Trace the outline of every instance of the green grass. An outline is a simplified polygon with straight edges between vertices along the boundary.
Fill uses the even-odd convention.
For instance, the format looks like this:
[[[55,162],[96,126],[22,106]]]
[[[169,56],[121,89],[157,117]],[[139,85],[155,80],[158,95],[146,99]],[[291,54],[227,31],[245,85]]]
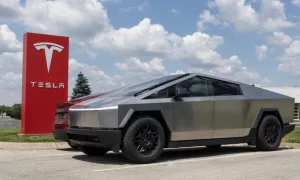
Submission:
[[[20,132],[20,127],[9,127],[7,128],[0,128],[0,142],[33,142],[31,143],[38,142],[57,142],[59,141],[55,140],[53,136],[51,135],[33,136],[24,136],[22,137],[18,135]]]
[[[300,143],[300,127],[296,127],[295,130],[288,134],[284,137],[283,141],[289,143]]]

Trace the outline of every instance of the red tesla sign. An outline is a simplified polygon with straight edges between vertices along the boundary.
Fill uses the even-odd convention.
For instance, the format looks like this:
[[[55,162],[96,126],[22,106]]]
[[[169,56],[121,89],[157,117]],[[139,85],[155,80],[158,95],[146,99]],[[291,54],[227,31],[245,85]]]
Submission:
[[[21,134],[45,134],[52,133],[52,124],[55,118],[56,104],[67,100],[68,96],[68,70],[69,48],[69,38],[60,36],[31,33],[24,33],[23,50],[23,60],[22,83],[22,115],[21,128],[22,126]]]

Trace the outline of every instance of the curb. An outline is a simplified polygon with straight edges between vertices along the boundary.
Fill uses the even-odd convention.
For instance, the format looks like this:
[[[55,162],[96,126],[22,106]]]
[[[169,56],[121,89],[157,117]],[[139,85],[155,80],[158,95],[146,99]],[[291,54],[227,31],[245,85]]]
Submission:
[[[50,142],[38,143],[14,142],[0,142],[0,149],[17,149],[30,150],[47,149],[59,149],[70,148],[70,146],[65,142]]]

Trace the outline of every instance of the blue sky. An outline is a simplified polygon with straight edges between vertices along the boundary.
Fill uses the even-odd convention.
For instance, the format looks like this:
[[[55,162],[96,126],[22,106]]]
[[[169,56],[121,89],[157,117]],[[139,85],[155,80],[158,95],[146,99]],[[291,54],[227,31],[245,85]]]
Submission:
[[[54,0],[50,1],[42,0],[13,0],[9,1],[0,1],[0,104],[7,104],[20,103],[21,99],[22,47],[23,34],[28,31],[32,32],[70,36],[70,49],[69,94],[71,94],[76,75],[80,70],[89,78],[93,92],[107,91],[122,86],[169,74],[188,72],[199,72],[232,79],[262,86],[291,86],[300,85],[300,36],[299,32],[300,8],[300,0],[209,0],[193,1],[171,0],[160,1],[156,0],[88,0],[80,1]]]

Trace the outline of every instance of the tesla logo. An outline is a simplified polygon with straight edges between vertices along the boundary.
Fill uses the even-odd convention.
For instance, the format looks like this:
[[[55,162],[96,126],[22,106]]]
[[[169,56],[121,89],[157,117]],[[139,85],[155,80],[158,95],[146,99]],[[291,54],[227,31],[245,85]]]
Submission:
[[[52,59],[53,51],[57,51],[60,52],[62,51],[64,47],[60,45],[54,43],[48,42],[41,42],[39,43],[35,43],[34,45],[37,50],[39,50],[44,49],[46,58],[47,68],[49,74]],[[47,47],[49,46],[50,48]]]
[[[55,88],[53,89],[60,88],[64,88],[64,83],[59,83],[43,82],[30,82],[32,86],[32,87],[45,88]]]

